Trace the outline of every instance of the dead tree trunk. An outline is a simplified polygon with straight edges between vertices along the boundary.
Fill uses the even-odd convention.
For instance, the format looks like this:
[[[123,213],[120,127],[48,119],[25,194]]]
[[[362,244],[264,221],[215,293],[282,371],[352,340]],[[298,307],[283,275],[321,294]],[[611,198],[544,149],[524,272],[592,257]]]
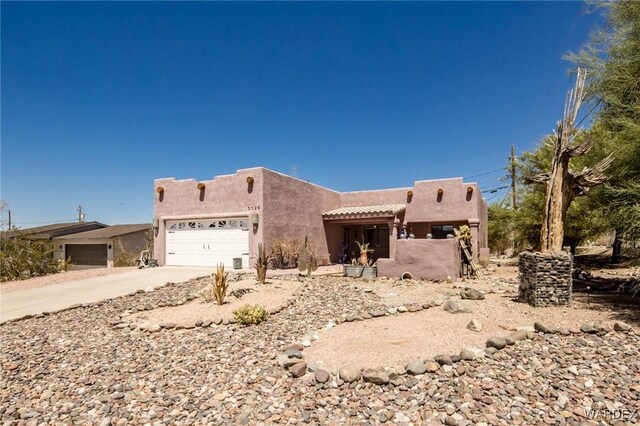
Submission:
[[[579,132],[575,123],[580,106],[584,96],[584,86],[587,73],[583,70],[578,69],[576,87],[569,92],[565,106],[563,120],[557,123],[553,138],[554,154],[550,172],[527,178],[528,183],[542,183],[546,185],[546,193],[541,236],[541,251],[547,251],[558,252],[562,250],[566,213],[573,199],[577,196],[586,194],[589,188],[603,183],[606,179],[604,172],[612,162],[612,155],[608,156],[592,168],[585,168],[580,172],[572,172],[569,167],[571,158],[583,155],[593,147],[594,141],[588,137],[578,144],[574,141]]]
[[[622,233],[620,229],[615,229],[615,234],[614,241],[612,247],[612,252],[611,263],[616,264],[621,262],[622,240]]]

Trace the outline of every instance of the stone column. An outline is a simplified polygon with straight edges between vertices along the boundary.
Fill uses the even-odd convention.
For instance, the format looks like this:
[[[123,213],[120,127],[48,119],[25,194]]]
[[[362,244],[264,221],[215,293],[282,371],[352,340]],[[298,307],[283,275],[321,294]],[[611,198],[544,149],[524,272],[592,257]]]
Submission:
[[[476,218],[472,219],[469,219],[469,226],[471,231],[472,237],[472,245],[469,249],[473,258],[474,262],[478,262],[478,258],[479,236],[479,228],[480,220]]]
[[[389,221],[389,227],[390,231],[389,240],[389,258],[395,258],[396,248],[398,236],[398,228],[400,224],[400,219],[395,218]]]

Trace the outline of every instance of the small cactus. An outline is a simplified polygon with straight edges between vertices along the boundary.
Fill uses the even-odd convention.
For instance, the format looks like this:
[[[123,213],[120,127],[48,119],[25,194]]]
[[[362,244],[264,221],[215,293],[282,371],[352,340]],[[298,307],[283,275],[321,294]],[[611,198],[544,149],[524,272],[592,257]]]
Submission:
[[[262,305],[257,304],[255,305],[245,305],[233,311],[234,318],[240,323],[246,325],[258,324],[268,319],[268,313]]]
[[[305,239],[298,256],[298,269],[301,274],[306,272],[307,277],[310,273],[318,268],[315,261],[315,257],[312,252],[310,246],[308,242],[308,237],[305,235]]]
[[[267,268],[268,268],[268,264],[270,260],[270,256],[266,254],[265,245],[259,242],[258,247],[258,256],[254,267],[256,271],[257,275],[257,279],[259,284],[265,284]]]

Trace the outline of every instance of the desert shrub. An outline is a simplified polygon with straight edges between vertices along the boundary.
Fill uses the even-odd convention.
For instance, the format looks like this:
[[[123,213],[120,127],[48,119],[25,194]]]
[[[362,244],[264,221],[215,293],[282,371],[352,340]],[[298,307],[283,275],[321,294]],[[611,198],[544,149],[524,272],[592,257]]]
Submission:
[[[137,265],[137,261],[139,257],[138,255],[132,252],[123,252],[114,258],[114,267],[124,267],[135,266]]]
[[[53,245],[50,241],[31,240],[17,236],[12,238],[4,237],[0,239],[0,281],[18,280],[60,272],[68,269],[70,263],[66,260],[55,260],[53,255],[54,249]]]
[[[314,267],[317,266],[317,250],[316,246],[306,238],[302,241],[296,238],[285,239],[276,241],[271,245],[271,249],[269,257],[269,264],[272,269],[289,269],[299,267],[300,255],[303,251],[305,254],[305,262],[310,262]]]
[[[249,305],[247,304],[233,311],[234,318],[240,323],[245,325],[258,324],[268,319],[268,313],[264,306],[258,304],[254,305]]]
[[[124,245],[121,238],[117,237],[114,241],[118,254],[114,259],[114,267],[121,267],[136,266],[139,255],[140,254],[126,249]]]
[[[298,267],[298,255],[301,245],[300,239],[293,238],[292,239],[278,240],[274,241],[270,249],[270,264],[273,269],[288,269]]]

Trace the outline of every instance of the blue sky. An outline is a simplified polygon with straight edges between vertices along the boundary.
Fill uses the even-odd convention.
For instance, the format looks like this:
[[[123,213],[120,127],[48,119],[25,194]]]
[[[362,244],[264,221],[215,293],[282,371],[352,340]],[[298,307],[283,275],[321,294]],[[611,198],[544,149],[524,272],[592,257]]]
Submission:
[[[165,177],[207,179],[239,169],[261,165],[289,174],[294,168],[300,178],[341,191],[409,186],[416,180],[481,174],[504,166],[512,143],[520,151],[530,149],[560,118],[566,90],[573,84],[562,55],[582,44],[601,16],[586,13],[584,2],[357,3],[114,3],[1,3],[2,124],[1,197],[10,205],[14,222],[23,227],[75,218],[77,205],[82,203],[88,219],[111,224],[151,221],[153,213],[153,178]],[[483,190],[501,186],[499,171],[478,177]]]

